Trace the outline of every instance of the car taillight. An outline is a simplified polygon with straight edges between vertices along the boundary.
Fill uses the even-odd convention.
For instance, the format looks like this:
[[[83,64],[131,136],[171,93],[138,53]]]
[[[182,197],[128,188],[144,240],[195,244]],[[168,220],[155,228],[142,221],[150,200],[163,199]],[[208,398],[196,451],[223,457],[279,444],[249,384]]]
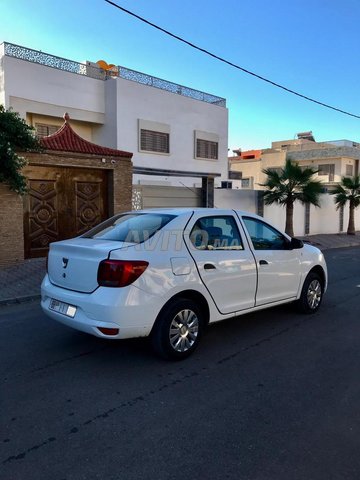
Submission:
[[[143,261],[112,260],[108,259],[100,262],[98,270],[97,278],[99,286],[112,287],[124,287],[129,285],[135,281],[146,269],[149,262]]]

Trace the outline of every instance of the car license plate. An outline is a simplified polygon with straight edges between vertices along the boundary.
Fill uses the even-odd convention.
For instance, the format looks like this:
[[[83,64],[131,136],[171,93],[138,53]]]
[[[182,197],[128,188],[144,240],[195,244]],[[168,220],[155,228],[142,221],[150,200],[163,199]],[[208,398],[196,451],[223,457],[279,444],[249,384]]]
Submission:
[[[73,318],[75,315],[77,308],[75,306],[59,301],[55,299],[51,299],[49,307],[49,309],[62,314]]]

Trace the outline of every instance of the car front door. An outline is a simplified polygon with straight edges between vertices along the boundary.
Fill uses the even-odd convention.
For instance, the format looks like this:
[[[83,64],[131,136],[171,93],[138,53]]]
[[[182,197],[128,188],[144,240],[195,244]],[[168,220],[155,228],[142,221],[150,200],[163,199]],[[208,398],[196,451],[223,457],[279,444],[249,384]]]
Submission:
[[[256,306],[267,304],[296,297],[299,288],[301,277],[301,249],[289,250],[290,241],[283,235],[274,228],[259,219],[251,217],[243,216],[242,220],[249,237],[252,244],[258,270],[258,284],[256,296]]]
[[[220,312],[226,314],[254,307],[257,281],[257,272],[254,257],[247,244],[240,235],[238,220],[234,215],[204,215],[199,213],[194,215],[188,228],[184,235],[185,241],[196,264],[200,276]]]

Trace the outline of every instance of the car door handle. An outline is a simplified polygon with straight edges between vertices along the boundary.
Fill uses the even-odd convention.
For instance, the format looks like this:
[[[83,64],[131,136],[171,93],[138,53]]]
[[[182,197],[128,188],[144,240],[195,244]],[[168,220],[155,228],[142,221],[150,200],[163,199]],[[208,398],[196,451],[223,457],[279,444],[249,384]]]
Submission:
[[[268,262],[265,260],[260,260],[259,263],[259,265],[268,265]]]
[[[216,269],[216,266],[214,264],[206,263],[205,265],[204,263],[204,268],[205,270],[209,270]]]

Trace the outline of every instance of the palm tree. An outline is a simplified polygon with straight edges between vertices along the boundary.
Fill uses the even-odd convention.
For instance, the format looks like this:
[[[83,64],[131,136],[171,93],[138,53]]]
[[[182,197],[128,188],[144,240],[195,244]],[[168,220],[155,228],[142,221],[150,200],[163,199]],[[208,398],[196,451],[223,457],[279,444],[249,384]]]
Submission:
[[[360,179],[359,175],[352,177],[343,177],[341,181],[334,190],[329,193],[335,195],[335,199],[336,208],[338,209],[345,206],[349,200],[349,220],[347,232],[348,235],[355,235],[355,210],[360,204]]]
[[[309,203],[314,205],[320,208],[319,200],[319,196],[322,191],[322,183],[317,180],[312,180],[313,175],[318,171],[310,167],[302,168],[296,163],[293,163],[291,160],[287,159],[284,167],[280,169],[280,173],[277,169],[268,168],[262,171],[267,175],[266,183],[260,185],[267,188],[263,195],[265,203],[269,205],[274,203],[282,205],[286,207],[286,221],[285,232],[293,238],[293,213],[295,201],[299,201],[304,204]]]

